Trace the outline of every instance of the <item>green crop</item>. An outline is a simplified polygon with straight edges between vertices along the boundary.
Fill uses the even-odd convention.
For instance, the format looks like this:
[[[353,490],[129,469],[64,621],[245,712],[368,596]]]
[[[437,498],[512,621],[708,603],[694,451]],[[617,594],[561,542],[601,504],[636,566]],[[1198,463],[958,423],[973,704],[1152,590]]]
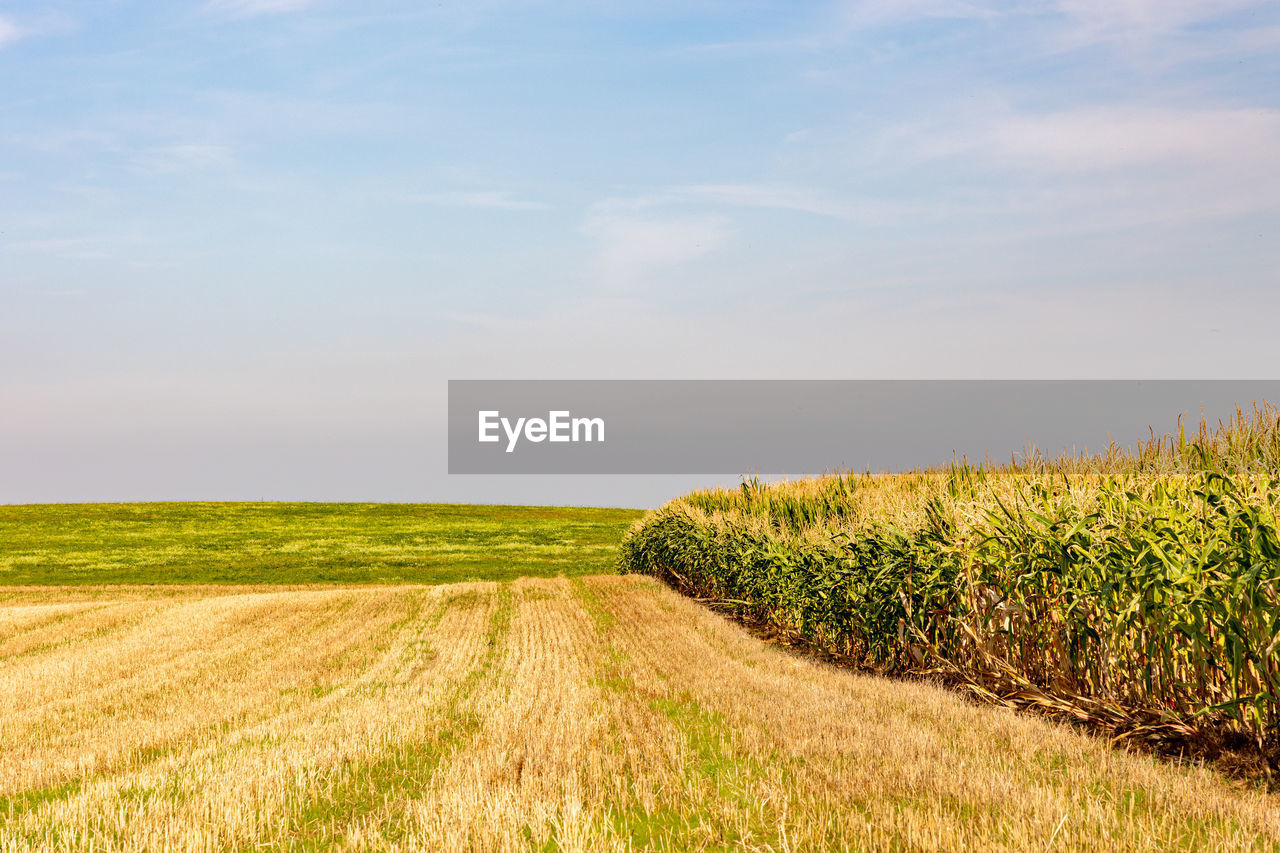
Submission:
[[[1248,738],[1269,751],[1280,745],[1280,535],[1280,413],[1265,405],[1196,436],[1153,437],[1134,450],[1050,459],[1035,453],[1004,466],[968,464],[896,474],[837,474],[815,479],[704,491],[671,501],[634,524],[619,550],[621,569],[664,576],[689,593],[720,602],[755,620],[766,620],[858,665],[885,672],[941,673],[983,692],[1159,738],[1209,732]]]

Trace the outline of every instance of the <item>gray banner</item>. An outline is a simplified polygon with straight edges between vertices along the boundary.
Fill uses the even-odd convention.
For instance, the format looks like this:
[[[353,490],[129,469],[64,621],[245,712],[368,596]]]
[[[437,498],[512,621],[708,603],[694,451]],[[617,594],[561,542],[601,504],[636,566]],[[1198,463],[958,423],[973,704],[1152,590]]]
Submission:
[[[1003,462],[1033,446],[1053,456],[1065,450],[1100,451],[1112,442],[1129,447],[1151,434],[1174,433],[1181,415],[1194,433],[1203,415],[1212,424],[1261,402],[1280,403],[1280,380],[1217,381],[1121,380],[1090,381],[708,380],[452,380],[448,382],[449,474],[813,474],[834,470],[898,470],[947,463],[957,456]]]

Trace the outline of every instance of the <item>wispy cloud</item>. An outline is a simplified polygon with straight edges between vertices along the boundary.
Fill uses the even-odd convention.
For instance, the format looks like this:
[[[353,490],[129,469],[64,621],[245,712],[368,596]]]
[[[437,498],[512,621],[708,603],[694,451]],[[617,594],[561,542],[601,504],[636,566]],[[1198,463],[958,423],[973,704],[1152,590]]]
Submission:
[[[206,11],[236,18],[246,18],[300,11],[312,5],[315,0],[211,0],[206,6]]]
[[[1247,9],[1267,5],[1266,0],[1057,0],[1056,11],[1067,19],[1069,26],[1064,36],[1068,43],[1087,44],[1102,42],[1118,42],[1143,43],[1172,34],[1191,26],[1220,18]]]
[[[855,41],[928,22],[983,22],[991,25],[983,31],[1007,36],[1012,54],[1053,55],[1102,44],[1111,45],[1129,58],[1169,65],[1199,58],[1208,50],[1217,55],[1269,49],[1277,43],[1273,16],[1240,14],[1254,10],[1275,9],[1277,0],[1030,0],[844,0],[828,7],[827,14],[783,35],[684,46],[682,53],[740,57],[763,54],[811,55],[836,50]],[[826,81],[827,75],[812,71],[804,79]]]
[[[107,248],[113,241],[107,238],[97,237],[59,237],[21,240],[0,243],[0,252],[8,253],[37,254],[84,260],[100,260],[112,257],[112,252]]]
[[[728,244],[734,232],[726,218],[715,216],[655,218],[596,211],[589,214],[581,229],[582,233],[596,240],[598,271],[601,281],[608,286],[623,286],[641,279],[654,271],[676,267],[713,252]]]
[[[804,213],[839,218],[849,218],[855,214],[852,205],[815,188],[777,183],[738,183],[734,184],[706,184],[674,186],[631,197],[617,197],[604,200],[595,206],[596,212],[638,210],[675,205],[689,205],[760,208]]]
[[[1280,110],[1263,108],[1245,109],[1178,109],[1115,105],[1036,114],[1006,112],[962,120],[955,123],[920,123],[893,128],[886,135],[886,149],[919,160],[966,156],[984,159],[1000,166],[1078,173],[1178,164],[1236,168],[1280,160]]]
[[[455,191],[410,195],[409,200],[424,203],[445,206],[510,211],[534,211],[550,209],[548,205],[541,202],[521,199],[506,191],[481,190],[483,191]]]
[[[849,218],[853,213],[852,206],[817,189],[783,184],[716,184],[712,185],[697,185],[679,188],[675,192],[676,197],[715,204],[791,211],[840,218]]]
[[[201,144],[181,144],[149,148],[134,158],[134,167],[137,171],[149,174],[171,174],[201,171],[212,168],[227,166],[233,162],[231,150],[225,146]]]
[[[1280,174],[1273,165],[1280,160],[1280,109],[1173,108],[1111,105],[1043,113],[1024,113],[1001,108],[951,120],[900,125],[887,133],[877,156],[880,167],[905,172],[926,171],[932,182],[929,191],[936,211],[947,211],[952,221],[1000,222],[1007,236],[1104,233],[1135,226],[1169,227],[1280,210]]]
[[[20,27],[16,24],[7,16],[0,15],[0,49],[6,45],[16,41],[27,34],[26,30]]]
[[[1189,110],[1109,107],[1033,116],[1014,116],[994,124],[988,137],[995,152],[1015,160],[1065,171],[1093,171],[1161,164],[1188,163],[1235,166],[1263,161],[1280,162],[1280,111],[1269,109],[1205,109]]]
[[[912,21],[928,19],[985,19],[995,17],[1002,13],[994,4],[961,0],[857,0],[842,5],[843,24],[852,29],[860,29],[898,24]]]
[[[838,6],[838,17],[845,26],[853,30],[900,25],[926,20],[986,20],[1005,18],[1027,21],[1040,16],[1066,23],[1069,38],[1082,43],[1141,40],[1172,33],[1206,22],[1217,20],[1245,10],[1273,5],[1273,0],[1042,0],[1030,3],[1005,0],[850,0]]]

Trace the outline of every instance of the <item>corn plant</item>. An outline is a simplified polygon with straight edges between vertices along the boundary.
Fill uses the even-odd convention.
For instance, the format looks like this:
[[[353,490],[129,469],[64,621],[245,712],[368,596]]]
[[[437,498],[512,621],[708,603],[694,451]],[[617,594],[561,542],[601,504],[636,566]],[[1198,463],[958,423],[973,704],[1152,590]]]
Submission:
[[[1154,436],[1130,453],[1112,447],[1102,454],[1050,459],[1034,452],[1003,466],[956,464],[944,468],[885,475],[839,473],[816,479],[704,491],[674,500],[637,522],[622,543],[620,568],[665,576],[692,594],[718,601],[753,619],[766,621],[866,667],[887,672],[940,672],[967,682],[977,690],[1147,732],[1225,732],[1251,739],[1268,750],[1280,746],[1280,535],[1280,414],[1266,406],[1188,438],[1180,423],[1176,436]]]

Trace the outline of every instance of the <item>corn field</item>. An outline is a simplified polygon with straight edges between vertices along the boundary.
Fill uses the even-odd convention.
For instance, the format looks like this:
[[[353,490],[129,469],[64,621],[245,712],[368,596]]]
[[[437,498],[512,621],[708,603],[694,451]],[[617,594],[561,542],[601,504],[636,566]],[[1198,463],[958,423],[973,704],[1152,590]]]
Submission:
[[[1188,437],[1180,423],[1176,435],[1152,437],[1134,449],[1048,459],[1035,451],[1006,465],[955,463],[949,467],[896,474],[835,474],[819,478],[696,492],[670,502],[635,523],[620,548],[621,569],[661,576],[692,595],[717,602],[752,620],[767,622],[862,667],[888,673],[929,673],[962,683],[982,694],[1108,726],[1118,734],[1159,742],[1193,742],[1210,734],[1220,742],[1251,742],[1274,760],[1280,747],[1280,536],[1280,412],[1266,404]]]

